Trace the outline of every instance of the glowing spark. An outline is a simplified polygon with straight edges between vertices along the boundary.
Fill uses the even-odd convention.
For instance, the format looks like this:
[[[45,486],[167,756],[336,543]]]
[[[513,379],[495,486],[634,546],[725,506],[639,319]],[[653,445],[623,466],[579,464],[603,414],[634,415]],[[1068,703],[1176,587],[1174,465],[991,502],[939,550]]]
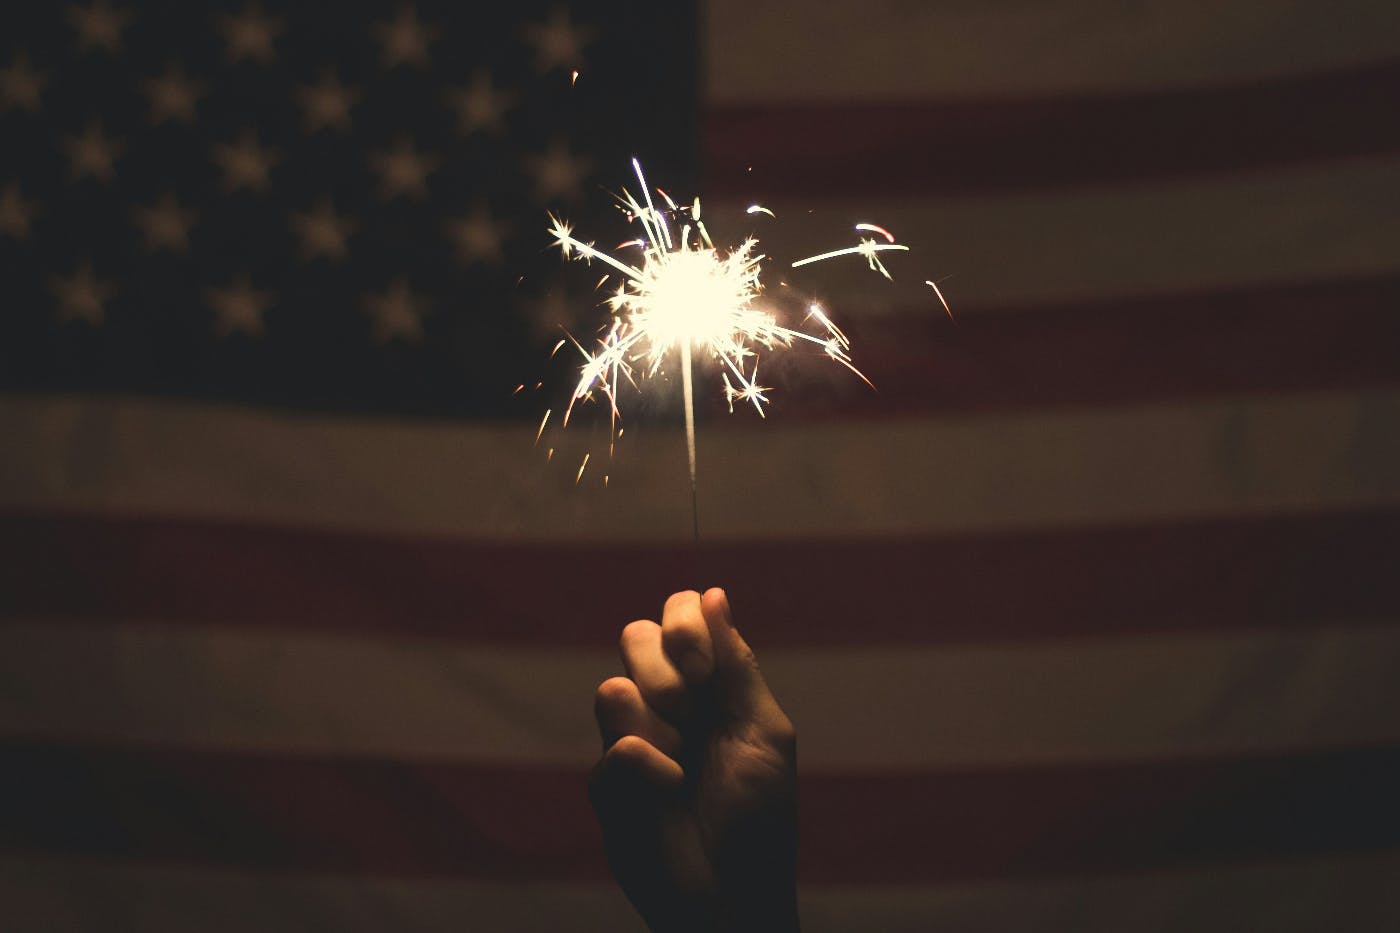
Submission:
[[[871,269],[880,272],[887,280],[892,278],[887,270],[877,256],[878,252],[891,250],[908,251],[908,246],[893,243],[880,244],[871,239],[863,238],[857,246],[834,250],[808,257],[791,263],[793,268],[846,255],[860,255],[866,257]]]
[[[859,231],[865,231],[878,233],[884,236],[888,243],[895,243],[895,237],[886,229],[878,225],[867,223],[856,223],[853,228]]]
[[[782,325],[774,312],[762,306],[761,264],[765,259],[753,237],[727,248],[716,247],[700,217],[699,199],[682,208],[663,189],[656,189],[665,206],[658,209],[637,159],[632,164],[640,189],[636,195],[623,188],[617,202],[627,218],[640,224],[643,237],[620,244],[619,249],[639,246],[640,254],[633,264],[578,238],[565,220],[550,213],[548,231],[564,258],[604,263],[623,278],[608,301],[613,317],[598,337],[588,346],[571,336],[566,338],[583,357],[579,375],[560,422],[566,426],[576,403],[606,400],[616,437],[621,437],[619,395],[625,384],[641,390],[640,380],[661,373],[674,350],[679,358],[684,393],[688,452],[692,483],[695,475],[692,367],[709,362],[719,369],[727,404],[748,403],[763,417],[771,388],[758,383],[758,355],[807,342],[869,383],[851,361],[849,339],[815,303],[804,320],[819,326],[809,331]],[[861,225],[890,239],[887,243],[864,237],[857,246],[833,250],[791,263],[795,267],[848,255],[864,256],[872,269],[890,278],[877,253],[888,250],[908,250],[881,228]],[[774,213],[761,205],[752,205],[747,213]],[[575,481],[581,480],[587,457]]]
[[[554,345],[548,357],[553,358],[562,347],[566,344],[567,340],[562,338]]]
[[[587,465],[590,455],[585,453],[577,474],[576,477],[576,485],[580,482]]]
[[[512,393],[512,395],[518,395],[524,388],[524,383],[517,385],[517,386]]]
[[[945,311],[948,315],[950,319],[954,319],[951,309],[943,294],[937,284],[931,280],[925,280],[925,283],[931,287],[941,303]]]
[[[573,70],[571,73],[571,86],[576,85],[580,72],[577,70]]]
[[[808,307],[808,317],[816,319],[825,326],[838,343],[842,349],[849,349],[850,343],[843,331],[832,322],[818,304],[814,303]]]
[[[763,213],[773,218],[777,218],[773,211],[768,208],[758,204],[753,204],[746,209],[746,213],[749,214]]]
[[[552,410],[547,409],[540,423],[535,442],[537,445],[544,431],[546,425],[550,417]]]

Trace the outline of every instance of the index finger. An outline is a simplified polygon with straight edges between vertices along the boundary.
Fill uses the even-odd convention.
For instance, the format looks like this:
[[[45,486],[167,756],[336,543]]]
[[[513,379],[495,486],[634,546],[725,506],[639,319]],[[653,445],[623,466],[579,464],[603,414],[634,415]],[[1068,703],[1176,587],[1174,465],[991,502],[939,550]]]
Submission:
[[[688,686],[699,686],[708,682],[714,672],[714,653],[710,632],[701,610],[700,594],[691,589],[673,594],[666,602],[662,618],[662,646],[667,656],[684,677]]]

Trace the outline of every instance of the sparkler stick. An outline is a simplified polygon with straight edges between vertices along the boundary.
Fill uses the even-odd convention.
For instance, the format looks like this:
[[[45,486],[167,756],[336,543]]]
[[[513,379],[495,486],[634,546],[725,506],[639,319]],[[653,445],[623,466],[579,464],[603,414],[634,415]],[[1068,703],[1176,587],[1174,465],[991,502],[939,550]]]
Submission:
[[[550,214],[550,231],[564,258],[601,262],[623,277],[609,302],[613,317],[591,349],[569,335],[567,339],[583,358],[579,376],[559,423],[566,427],[576,403],[607,399],[614,438],[619,434],[619,392],[629,386],[641,391],[645,378],[659,374],[672,349],[679,350],[697,568],[699,543],[693,372],[696,354],[717,364],[730,412],[736,401],[750,403],[762,418],[769,390],[757,381],[758,354],[810,343],[870,385],[869,381],[852,363],[849,340],[818,304],[811,304],[804,322],[815,322],[823,331],[814,333],[780,324],[775,313],[761,306],[760,268],[765,256],[756,252],[757,240],[752,236],[726,251],[716,247],[702,218],[699,199],[682,208],[658,188],[667,209],[658,209],[638,160],[632,160],[642,200],[624,189],[618,199],[629,220],[641,223],[644,235],[617,248],[638,248],[641,259],[631,263],[577,238],[568,222]],[[855,246],[834,249],[790,263],[795,268],[850,255],[864,257],[871,269],[891,279],[879,253],[906,250],[885,227],[861,222],[855,230],[878,234],[885,242],[863,235]],[[774,213],[754,204],[746,213]]]
[[[700,591],[698,507],[696,456],[691,346],[689,341],[682,341],[681,348],[683,395],[685,411],[685,424],[689,473],[692,496],[693,538],[695,565],[696,589]]]

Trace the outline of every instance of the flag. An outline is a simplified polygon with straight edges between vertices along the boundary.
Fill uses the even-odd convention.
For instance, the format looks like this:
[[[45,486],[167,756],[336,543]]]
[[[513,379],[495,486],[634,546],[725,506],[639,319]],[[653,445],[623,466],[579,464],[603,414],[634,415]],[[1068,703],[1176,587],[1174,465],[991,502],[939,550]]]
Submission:
[[[95,0],[6,11],[0,58],[0,255],[5,300],[0,501],[0,889],[13,929],[641,930],[608,876],[583,786],[597,749],[591,689],[618,670],[616,635],[678,588],[721,584],[800,738],[800,901],[809,930],[1383,930],[1400,919],[1399,721],[1400,365],[1397,348],[1400,14],[1383,4],[1056,4],[558,3],[140,4]],[[875,390],[820,358],[775,365],[769,417],[735,411],[702,368],[698,402],[698,551],[675,387],[627,411],[611,456],[606,413],[585,405],[569,430],[536,431],[579,360],[568,344],[606,321],[604,269],[559,261],[546,232],[551,212],[606,248],[636,235],[611,194],[634,184],[632,156],[681,204],[698,194],[718,242],[758,238],[768,277],[823,303]],[[794,271],[784,261],[855,241],[854,223],[879,224],[911,247],[878,276],[858,257]]]

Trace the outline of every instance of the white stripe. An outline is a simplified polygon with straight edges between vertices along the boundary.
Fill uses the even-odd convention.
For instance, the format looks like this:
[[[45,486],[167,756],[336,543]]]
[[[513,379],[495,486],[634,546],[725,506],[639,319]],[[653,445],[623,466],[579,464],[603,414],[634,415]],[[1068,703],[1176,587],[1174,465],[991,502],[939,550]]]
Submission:
[[[1400,742],[1399,628],[1393,625],[1300,632],[1087,639],[1009,647],[919,647],[789,651],[762,651],[762,619],[750,628],[774,691],[799,726],[804,770],[871,772],[1259,753]],[[622,672],[613,652],[509,649],[481,645],[228,629],[12,623],[0,627],[0,736],[283,753],[437,758],[583,768],[598,754],[591,691],[606,677]]]
[[[1340,67],[1400,55],[1400,9],[1394,4],[1352,0],[1336,3],[1274,3],[1263,0],[1156,0],[1126,4],[1110,0],[1077,0],[1073,3],[981,2],[910,2],[903,0],[810,3],[803,0],[707,0],[704,25],[705,95],[709,101],[724,103],[1015,96],[1118,92],[1241,82]]]
[[[823,300],[838,322],[846,315],[925,307],[933,319],[944,313],[923,280],[946,278],[943,288],[957,314],[971,314],[988,305],[1030,306],[1218,290],[1400,272],[1400,160],[1375,158],[1329,162],[1236,175],[1036,193],[941,197],[763,199],[777,219],[745,214],[748,201],[706,203],[706,218],[717,241],[732,242],[752,233],[760,238],[760,251],[775,258],[767,274]],[[788,270],[788,262],[858,241],[854,223],[880,223],[912,251],[881,256],[895,278],[888,283],[857,256]]]
[[[786,425],[740,413],[701,425],[699,443],[700,500],[706,539],[910,535],[1298,512],[1400,503],[1400,393],[1286,396],[1092,411]],[[532,445],[535,427],[381,421],[292,416],[142,400],[40,399],[0,397],[0,430],[8,449],[0,463],[0,509],[30,508],[274,522],[379,532],[441,533],[499,540],[575,542],[690,540],[690,500],[683,438],[673,430],[631,424],[608,468],[603,434],[578,426],[552,436],[562,449],[551,464]],[[583,488],[573,485],[577,465],[590,439],[597,445]],[[611,470],[611,487],[599,488],[603,470]]]
[[[511,933],[641,933],[646,929],[612,886],[551,883],[508,884],[450,880],[401,880],[323,875],[271,875],[197,868],[11,856],[0,859],[0,899],[15,930],[69,933],[119,929],[155,933],[242,931],[449,933],[478,929]],[[803,887],[800,892],[803,929],[815,933],[959,931],[1113,933],[1230,933],[1256,929],[1282,932],[1394,929],[1400,922],[1400,858],[1390,854],[1106,877],[936,886]]]

